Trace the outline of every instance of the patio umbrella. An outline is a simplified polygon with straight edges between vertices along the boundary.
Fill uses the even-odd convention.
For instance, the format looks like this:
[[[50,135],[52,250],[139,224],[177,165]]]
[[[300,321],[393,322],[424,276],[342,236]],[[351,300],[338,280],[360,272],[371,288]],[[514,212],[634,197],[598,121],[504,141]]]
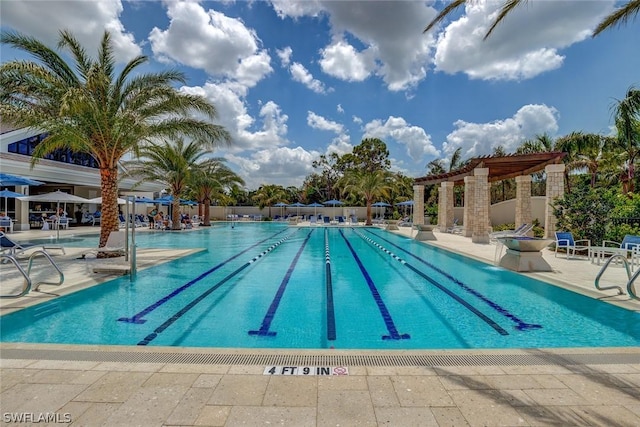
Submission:
[[[86,202],[91,203],[102,204],[102,197],[95,197],[97,198],[90,199]],[[122,204],[126,204],[127,202],[127,200],[121,198],[117,198],[117,202],[119,205]]]
[[[314,216],[317,216],[317,207],[324,207],[324,205],[316,202],[310,204],[308,204],[307,207],[314,207]]]
[[[411,207],[410,212],[411,217],[413,214],[413,208],[414,202],[413,200],[409,200],[409,201],[402,202],[395,204],[398,206],[409,206]]]
[[[88,203],[88,199],[77,196],[57,190],[57,191],[48,193],[25,197],[26,200],[32,201],[49,202],[53,202],[57,203],[56,213],[58,212],[60,203],[64,203],[64,208],[66,212],[66,203]],[[57,239],[59,239],[59,231],[60,227],[57,227]]]
[[[283,202],[279,202],[274,205],[274,207],[280,207],[281,209],[281,216],[283,216],[283,208],[287,206],[287,204]]]
[[[136,202],[134,203],[150,203],[152,204],[156,202],[154,200],[147,197],[136,197],[134,201]]]
[[[379,201],[379,202],[374,203],[373,202],[372,207],[391,207],[391,205],[385,202]],[[380,216],[379,214],[378,217]]]
[[[5,213],[8,209],[8,198],[21,198],[26,196],[23,194],[8,190],[4,190],[0,191],[0,197],[3,197],[5,200],[5,207],[4,211]]]
[[[294,203],[286,206],[289,207],[296,207],[297,209],[297,216],[299,216],[300,207],[304,207],[307,206],[299,202],[295,202],[297,203]]]
[[[333,206],[333,207],[344,204],[340,201],[335,199],[331,199],[333,200],[330,200],[322,203],[325,205]]]
[[[4,173],[0,173],[0,186],[10,186],[23,185],[34,186],[43,185],[44,182],[39,181],[26,177]]]

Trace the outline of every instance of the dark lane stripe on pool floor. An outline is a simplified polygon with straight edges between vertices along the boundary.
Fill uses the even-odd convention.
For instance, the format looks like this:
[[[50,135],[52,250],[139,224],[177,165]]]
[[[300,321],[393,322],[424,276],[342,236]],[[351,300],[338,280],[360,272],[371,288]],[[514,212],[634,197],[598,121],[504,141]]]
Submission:
[[[259,330],[251,330],[247,333],[250,335],[267,336],[275,336],[277,332],[269,331],[270,326],[274,318],[291,276],[304,249],[308,242],[314,230],[311,230],[306,237],[291,263],[269,307]]]
[[[483,313],[471,305],[466,301],[439,283],[408,263],[379,244],[356,230],[351,229],[363,239],[389,255],[393,258],[419,275],[458,302],[485,322],[500,334],[503,335],[509,335],[509,333],[494,321]]]
[[[334,307],[333,291],[331,267],[331,261],[328,234],[328,230],[325,226],[324,232],[325,250],[325,271],[326,293],[326,299],[327,297],[326,306],[327,328],[327,340],[332,341],[336,340],[335,312]]]
[[[420,262],[441,274],[466,291],[483,301],[490,307],[499,313],[517,324],[515,328],[519,330],[538,329],[542,328],[542,325],[529,323],[525,322],[518,317],[490,299],[474,289],[470,286],[462,282],[440,268],[430,263],[398,245],[383,237],[368,230],[364,230],[371,234],[390,244],[411,256]]]
[[[287,230],[286,228],[277,233],[252,245],[224,261],[185,284],[177,288],[170,293],[133,316],[131,317],[123,317],[116,320],[129,323],[142,324],[146,322],[146,321],[143,317],[156,309],[177,295],[191,286],[217,270],[226,264],[264,242],[271,239]]]
[[[342,230],[339,230],[341,236],[344,240],[365,279],[387,328],[390,335],[383,335],[381,339],[386,340],[392,339],[393,340],[410,339],[410,334],[400,334],[397,329],[391,316],[375,284],[350,243],[344,234]]]
[[[297,233],[298,229],[272,245],[264,251],[228,275],[220,281],[197,297],[167,320],[137,344],[142,346],[147,345],[157,337],[161,333],[210,294],[236,275],[255,262],[261,259],[291,237]]]

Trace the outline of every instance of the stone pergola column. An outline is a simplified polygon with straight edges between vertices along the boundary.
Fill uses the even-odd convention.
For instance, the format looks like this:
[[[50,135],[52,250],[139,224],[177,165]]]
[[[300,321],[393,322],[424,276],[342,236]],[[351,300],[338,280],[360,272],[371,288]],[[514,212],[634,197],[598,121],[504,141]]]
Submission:
[[[488,168],[474,168],[475,186],[474,219],[472,238],[472,242],[477,243],[489,243],[489,236],[487,228],[489,223],[489,184],[488,180],[489,170]]]
[[[546,196],[545,219],[545,238],[555,238],[555,235],[557,219],[553,214],[553,209],[550,204],[557,198],[564,196],[564,174],[565,166],[562,162],[561,164],[553,164],[545,166],[546,180]]]
[[[531,191],[531,183],[532,179],[530,175],[523,175],[515,177],[516,183],[516,196],[515,219],[515,225],[516,229],[524,224],[532,224],[532,214]],[[528,233],[532,235],[532,232]]]
[[[448,182],[446,181],[441,183],[440,192],[442,199],[442,203],[439,207],[439,213],[442,209],[442,219],[443,223],[439,226],[441,231],[445,231],[449,228],[453,226],[454,216],[454,194],[453,192],[454,182]]]
[[[413,212],[413,224],[425,224],[424,203],[424,185],[414,185],[413,188],[414,192],[414,196],[413,201],[414,201]]]
[[[465,183],[464,194],[463,232],[461,233],[466,237],[472,237],[475,220],[475,214],[474,210],[475,206],[475,176],[467,176],[463,178]]]

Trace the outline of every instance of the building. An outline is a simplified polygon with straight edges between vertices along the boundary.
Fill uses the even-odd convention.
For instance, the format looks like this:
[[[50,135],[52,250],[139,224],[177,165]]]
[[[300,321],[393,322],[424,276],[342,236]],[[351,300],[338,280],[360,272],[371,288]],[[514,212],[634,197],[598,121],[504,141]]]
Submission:
[[[59,150],[43,159],[32,167],[31,163],[33,150],[47,135],[30,129],[16,129],[0,122],[0,172],[28,177],[46,183],[40,186],[30,186],[2,187],[27,195],[41,194],[59,190],[85,198],[90,199],[100,196],[100,174],[93,158],[89,155],[73,153],[68,150]],[[30,228],[34,215],[41,216],[54,210],[56,204],[48,203],[23,201],[19,199],[0,200],[1,210],[6,209],[9,216],[16,220],[14,230],[25,230]],[[138,183],[135,179],[126,178],[119,181],[120,195],[135,194],[141,196],[152,197],[164,188],[159,183],[143,183],[135,187],[135,192],[131,190]],[[67,205],[67,211],[70,216],[78,209],[88,212],[95,212],[98,208],[97,204]]]

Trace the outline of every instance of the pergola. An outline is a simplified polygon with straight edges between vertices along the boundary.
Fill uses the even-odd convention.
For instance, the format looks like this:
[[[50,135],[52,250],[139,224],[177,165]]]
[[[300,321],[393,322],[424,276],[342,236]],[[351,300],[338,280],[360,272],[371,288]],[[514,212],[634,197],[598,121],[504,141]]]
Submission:
[[[441,231],[453,226],[453,185],[465,185],[464,200],[463,235],[471,237],[473,242],[484,243],[488,242],[491,228],[489,218],[490,196],[490,183],[511,178],[516,179],[516,227],[532,222],[531,205],[531,174],[545,170],[547,177],[546,186],[545,237],[554,236],[556,220],[550,207],[550,201],[564,194],[564,165],[561,160],[567,155],[563,152],[545,152],[540,153],[500,156],[501,157],[485,156],[473,158],[462,168],[446,173],[416,178],[414,182],[414,198],[415,212],[424,212],[424,185],[439,185],[439,204],[438,225]],[[420,216],[414,219],[414,223],[419,224],[424,222],[424,218]]]

